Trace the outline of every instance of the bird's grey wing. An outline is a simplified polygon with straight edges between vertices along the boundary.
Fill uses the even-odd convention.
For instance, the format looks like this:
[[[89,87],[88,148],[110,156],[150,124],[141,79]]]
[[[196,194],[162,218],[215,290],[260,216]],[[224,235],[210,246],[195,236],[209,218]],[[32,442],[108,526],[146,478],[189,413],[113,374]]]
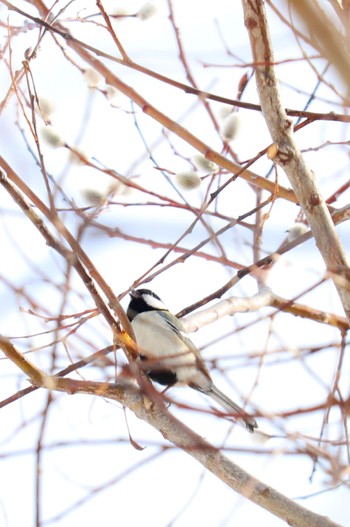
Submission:
[[[159,311],[158,313],[160,317],[162,317],[168,326],[179,336],[183,339],[184,337],[185,339],[185,333],[184,328],[182,322],[169,312],[167,311]]]
[[[166,311],[160,311],[159,313],[166,323],[185,344],[188,348],[195,356],[197,373],[194,374],[192,379],[187,383],[193,388],[206,394],[222,406],[227,412],[239,414],[238,415],[237,419],[244,424],[247,429],[251,432],[258,426],[254,417],[250,416],[246,411],[233,401],[214,385],[209,372],[201,356],[199,351],[191,340],[188,338],[181,321]]]
[[[199,386],[204,389],[208,389],[212,382],[209,372],[202,357],[201,356],[199,351],[195,345],[188,336],[180,319],[178,319],[173,315],[165,311],[161,311],[160,314],[166,322],[174,331],[187,347],[194,355],[196,360],[196,366],[199,372],[201,372],[204,376],[200,376],[201,381]]]

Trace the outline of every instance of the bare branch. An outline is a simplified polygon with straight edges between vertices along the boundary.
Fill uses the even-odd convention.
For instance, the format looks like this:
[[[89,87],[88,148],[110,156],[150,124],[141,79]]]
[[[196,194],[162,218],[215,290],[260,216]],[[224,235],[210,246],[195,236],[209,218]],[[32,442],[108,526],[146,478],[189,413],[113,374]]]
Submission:
[[[159,400],[148,400],[135,384],[125,380],[121,380],[114,384],[100,382],[84,381],[47,376],[21,355],[7,339],[0,337],[0,346],[4,353],[23,371],[27,374],[36,385],[52,390],[63,391],[70,394],[83,393],[113,399],[130,409],[135,415],[155,428],[169,441],[190,455],[230,487],[250,500],[295,527],[339,527],[339,525],[326,518],[308,510],[289,499],[271,487],[259,481],[230,460],[214,447],[197,434],[174,417]]]
[[[308,221],[317,245],[329,271],[334,274],[334,282],[343,305],[345,313],[350,321],[350,271],[348,259],[340,242],[325,201],[320,192],[315,176],[306,164],[297,146],[293,135],[292,124],[288,118],[281,103],[278,84],[272,64],[274,60],[268,25],[263,0],[258,0],[253,6],[251,2],[243,0],[245,23],[249,34],[254,61],[258,91],[264,116],[277,150],[274,160],[284,169],[289,179]]]

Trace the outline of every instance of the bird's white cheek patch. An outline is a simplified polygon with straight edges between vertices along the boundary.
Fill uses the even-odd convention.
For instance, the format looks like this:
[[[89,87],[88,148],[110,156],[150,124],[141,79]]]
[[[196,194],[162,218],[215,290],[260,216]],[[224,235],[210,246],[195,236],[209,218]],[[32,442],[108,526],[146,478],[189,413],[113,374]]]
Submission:
[[[163,310],[166,308],[165,307],[164,303],[160,300],[151,295],[147,294],[144,294],[143,297],[146,303],[151,307],[155,309]]]

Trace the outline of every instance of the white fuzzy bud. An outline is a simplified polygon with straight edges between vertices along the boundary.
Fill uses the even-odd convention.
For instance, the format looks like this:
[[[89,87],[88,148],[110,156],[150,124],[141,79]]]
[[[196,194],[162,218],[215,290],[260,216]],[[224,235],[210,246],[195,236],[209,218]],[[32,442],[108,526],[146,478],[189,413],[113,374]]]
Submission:
[[[90,188],[86,188],[81,190],[81,193],[84,199],[85,199],[89,206],[97,207],[101,207],[106,204],[107,200],[107,198],[105,194],[96,189]]]
[[[233,140],[237,135],[240,124],[240,117],[237,112],[233,112],[225,118],[222,124],[221,129],[221,135],[223,139],[227,142],[229,142]]]
[[[111,198],[113,198],[118,195],[119,196],[126,196],[131,194],[133,190],[134,189],[130,186],[124,184],[120,181],[115,181],[107,187],[107,195]]]
[[[41,128],[41,134],[42,138],[46,141],[46,143],[55,148],[61,147],[65,145],[65,141],[63,139],[55,129],[51,126],[46,126]]]
[[[121,21],[130,16],[132,16],[132,10],[122,6],[123,7],[117,7],[111,10],[111,14],[110,16],[116,21]]]
[[[109,85],[107,85],[104,91],[107,98],[112,104],[115,104],[120,97],[121,93],[120,91],[113,86]]]
[[[218,172],[218,165],[212,161],[209,160],[204,156],[200,154],[195,154],[192,159],[192,161],[196,167],[197,168],[202,171],[210,174]]]
[[[196,171],[187,171],[185,172],[178,173],[174,176],[179,186],[186,190],[191,190],[197,188],[201,185],[201,179]]]
[[[230,105],[226,104],[222,104],[220,107],[219,112],[219,118],[222,120],[226,119],[232,112],[233,107]]]
[[[295,240],[300,236],[305,233],[309,230],[308,226],[303,223],[298,222],[293,225],[287,232],[288,232],[287,241],[291,242]]]
[[[88,84],[89,88],[93,89],[97,88],[97,87],[101,80],[101,76],[95,70],[91,68],[87,68],[84,72],[84,77]]]
[[[137,13],[137,17],[141,20],[144,21],[155,15],[157,13],[158,9],[156,3],[157,2],[149,1],[142,6]]]
[[[39,109],[43,117],[46,121],[50,119],[51,116],[54,112],[54,106],[53,102],[45,98],[41,97],[39,97],[39,99],[38,103]]]

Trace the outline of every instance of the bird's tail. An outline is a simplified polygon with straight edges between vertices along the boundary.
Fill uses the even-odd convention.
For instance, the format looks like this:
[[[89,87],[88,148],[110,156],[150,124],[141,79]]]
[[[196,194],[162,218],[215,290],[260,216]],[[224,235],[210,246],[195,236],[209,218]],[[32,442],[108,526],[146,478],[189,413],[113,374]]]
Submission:
[[[248,431],[252,433],[258,426],[256,421],[254,417],[250,416],[246,411],[228,397],[222,392],[214,385],[212,385],[209,390],[204,392],[209,396],[225,409],[229,413],[234,413],[238,420],[246,427]]]

